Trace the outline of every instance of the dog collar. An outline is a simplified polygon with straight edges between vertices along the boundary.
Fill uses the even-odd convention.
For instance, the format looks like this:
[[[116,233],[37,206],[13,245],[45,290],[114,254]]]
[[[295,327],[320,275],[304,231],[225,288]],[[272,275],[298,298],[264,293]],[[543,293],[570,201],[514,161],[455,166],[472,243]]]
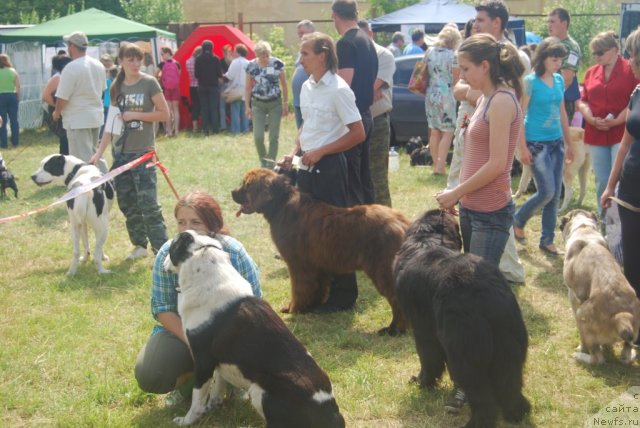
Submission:
[[[65,180],[65,184],[67,187],[72,180],[73,180],[79,169],[87,165],[86,163],[82,163],[75,166],[74,167]]]

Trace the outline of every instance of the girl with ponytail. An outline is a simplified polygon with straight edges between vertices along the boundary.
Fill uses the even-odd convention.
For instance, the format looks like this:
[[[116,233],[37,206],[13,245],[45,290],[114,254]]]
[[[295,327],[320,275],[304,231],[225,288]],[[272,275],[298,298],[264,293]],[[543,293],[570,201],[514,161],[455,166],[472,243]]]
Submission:
[[[458,62],[460,69],[460,78],[465,80],[472,89],[480,90],[482,94],[478,100],[475,112],[464,126],[464,152],[459,184],[452,189],[436,193],[436,199],[442,209],[453,210],[459,201],[460,223],[465,251],[479,255],[498,266],[513,224],[514,204],[511,198],[511,167],[517,142],[522,132],[523,120],[519,99],[522,93],[521,75],[525,71],[515,46],[499,42],[490,34],[476,34],[465,40],[458,49]]]
[[[120,110],[119,117],[123,124],[122,130],[116,133],[113,120],[107,121],[99,147],[89,162],[94,163],[99,160],[109,144],[113,140],[112,150],[113,160],[112,170],[136,159],[155,148],[154,122],[168,121],[169,117],[169,108],[157,80],[153,77],[141,72],[144,55],[142,50],[135,44],[125,42],[121,44],[118,56],[121,68],[110,89],[112,108],[116,106]],[[134,247],[128,258],[133,259],[146,256],[149,242],[154,255],[168,239],[167,231],[160,207],[157,201],[157,188],[156,167],[143,164],[115,177],[114,181],[119,207],[125,217],[128,234]]]

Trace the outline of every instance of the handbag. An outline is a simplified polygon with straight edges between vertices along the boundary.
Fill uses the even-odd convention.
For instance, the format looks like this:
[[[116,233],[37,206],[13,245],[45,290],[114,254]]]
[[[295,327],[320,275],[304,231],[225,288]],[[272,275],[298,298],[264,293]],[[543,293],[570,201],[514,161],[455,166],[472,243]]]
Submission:
[[[223,92],[223,98],[226,103],[232,103],[241,100],[244,94],[243,88],[239,85],[231,85],[226,88]]]
[[[425,96],[428,84],[428,70],[426,62],[423,60],[416,62],[409,81],[408,89],[415,94]],[[426,54],[425,57],[426,60]]]

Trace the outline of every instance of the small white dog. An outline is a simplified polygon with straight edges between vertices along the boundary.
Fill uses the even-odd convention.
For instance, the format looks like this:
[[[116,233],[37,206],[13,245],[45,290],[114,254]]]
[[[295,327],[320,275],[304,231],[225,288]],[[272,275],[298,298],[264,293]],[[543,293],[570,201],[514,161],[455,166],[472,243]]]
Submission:
[[[580,188],[577,204],[580,205],[585,197],[588,176],[591,165],[591,155],[590,151],[584,142],[584,129],[576,127],[570,127],[570,142],[572,146],[574,156],[573,161],[569,164],[565,163],[563,173],[563,183],[565,191],[563,200],[559,210],[560,212],[567,210],[573,198],[573,181],[578,175]],[[515,199],[525,193],[532,177],[531,167],[527,165],[522,165],[522,173],[517,191],[513,196]]]
[[[71,233],[74,247],[72,261],[68,271],[68,275],[75,275],[80,261],[88,260],[90,253],[88,238],[88,225],[93,228],[96,240],[94,254],[95,263],[99,273],[109,273],[110,271],[104,268],[102,262],[109,259],[102,250],[108,236],[109,212],[113,204],[114,190],[111,182],[107,182],[67,202],[67,206],[71,227]],[[56,155],[49,155],[42,160],[38,169],[31,177],[39,187],[50,183],[65,185],[68,190],[90,183],[98,179],[103,175],[97,167],[86,163],[74,156]],[[80,238],[84,246],[84,255],[80,257]]]

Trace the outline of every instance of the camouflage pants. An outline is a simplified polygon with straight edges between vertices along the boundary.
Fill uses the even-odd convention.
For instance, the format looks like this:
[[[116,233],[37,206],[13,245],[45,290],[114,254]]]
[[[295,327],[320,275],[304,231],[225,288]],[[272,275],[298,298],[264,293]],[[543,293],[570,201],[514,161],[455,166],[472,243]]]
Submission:
[[[167,229],[162,215],[161,208],[157,200],[157,184],[156,167],[146,167],[146,162],[115,177],[115,186],[119,208],[125,217],[126,225],[129,237],[133,245],[145,248],[150,241],[154,255],[168,239]],[[123,165],[141,156],[143,153],[121,153],[114,155],[113,169]]]
[[[370,139],[370,168],[375,197],[375,203],[385,205],[391,207],[391,201],[388,180],[388,160],[390,140],[390,118],[388,112],[373,118],[373,126]]]

